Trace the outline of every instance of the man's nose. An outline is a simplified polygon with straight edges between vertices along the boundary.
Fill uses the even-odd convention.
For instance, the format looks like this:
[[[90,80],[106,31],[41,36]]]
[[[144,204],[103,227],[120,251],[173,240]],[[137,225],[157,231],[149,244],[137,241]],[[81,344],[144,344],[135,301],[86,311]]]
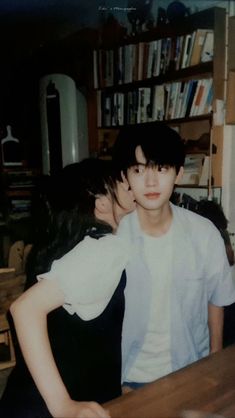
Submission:
[[[158,170],[154,168],[154,169],[149,167],[146,171],[146,178],[145,176],[146,185],[154,185],[158,184],[159,178],[158,179],[159,174]]]

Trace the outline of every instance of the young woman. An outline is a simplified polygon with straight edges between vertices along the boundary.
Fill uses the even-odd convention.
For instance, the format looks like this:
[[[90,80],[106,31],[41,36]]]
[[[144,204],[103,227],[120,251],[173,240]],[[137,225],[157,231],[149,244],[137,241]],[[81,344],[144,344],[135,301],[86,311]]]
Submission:
[[[53,186],[52,208],[50,226],[47,232],[47,241],[40,250],[35,248],[31,255],[31,263],[36,260],[34,272],[39,282],[32,286],[10,306],[24,359],[18,352],[16,366],[11,375],[1,401],[2,416],[6,418],[88,417],[107,417],[108,413],[98,404],[111,399],[121,394],[121,333],[124,308],[124,291],[126,279],[124,269],[129,257],[129,249],[123,241],[113,234],[122,216],[134,209],[133,198],[127,183],[116,182],[108,162],[92,159],[88,159],[64,169],[63,174],[57,181],[59,193]]]

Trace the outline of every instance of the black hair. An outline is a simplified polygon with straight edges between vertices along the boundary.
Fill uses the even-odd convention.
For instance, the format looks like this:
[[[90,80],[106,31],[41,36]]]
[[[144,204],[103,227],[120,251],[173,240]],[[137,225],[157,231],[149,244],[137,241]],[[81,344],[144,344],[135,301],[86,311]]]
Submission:
[[[116,141],[114,145],[112,154],[114,166],[119,177],[122,170],[126,174],[128,168],[137,164],[135,151],[136,151],[137,146],[140,146],[143,152],[148,164],[161,165],[168,165],[176,168],[176,172],[179,173],[180,167],[184,165],[185,155],[185,147],[183,141],[178,133],[168,126],[162,123],[150,123],[152,124],[133,125],[121,128]]]
[[[44,226],[33,244],[33,248],[28,258],[27,269],[27,278],[26,289],[35,281],[35,276],[50,269],[52,261],[61,257],[73,248],[87,235],[102,234],[112,232],[111,226],[103,222],[96,219],[94,213],[96,196],[101,195],[110,195],[113,201],[117,201],[115,192],[116,188],[116,181],[112,167],[111,161],[106,161],[93,158],[89,158],[79,162],[67,166],[59,173],[51,177],[49,187],[47,184],[47,204],[43,206],[48,208],[48,211]],[[42,226],[44,222],[38,222]]]
[[[197,213],[206,218],[207,218],[213,222],[215,226],[216,226],[218,230],[226,230],[228,225],[228,222],[223,211],[222,206],[217,203],[214,201],[204,200],[202,200],[198,202]]]

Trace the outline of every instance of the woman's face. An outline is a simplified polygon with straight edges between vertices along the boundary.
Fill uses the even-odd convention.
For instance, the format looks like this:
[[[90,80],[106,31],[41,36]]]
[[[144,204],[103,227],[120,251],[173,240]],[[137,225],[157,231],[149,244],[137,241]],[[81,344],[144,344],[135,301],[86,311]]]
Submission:
[[[118,203],[114,202],[114,211],[116,222],[119,223],[123,216],[135,210],[136,206],[136,205],[133,194],[129,187],[129,185],[126,179],[125,179],[121,182],[117,181],[117,185],[116,192]]]

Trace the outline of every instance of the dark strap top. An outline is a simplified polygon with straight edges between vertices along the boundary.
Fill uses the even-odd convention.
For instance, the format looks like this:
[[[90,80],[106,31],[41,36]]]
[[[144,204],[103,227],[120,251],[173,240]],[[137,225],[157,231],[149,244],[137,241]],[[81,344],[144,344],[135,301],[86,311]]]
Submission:
[[[126,275],[123,271],[121,279],[106,309],[96,318],[89,321],[84,321],[75,314],[70,315],[62,306],[48,315],[48,331],[52,349],[57,366],[66,387],[72,399],[83,401],[95,401],[102,403],[121,395],[121,339],[124,310],[124,291],[126,283]],[[4,418],[24,418],[51,417],[26,366],[23,358],[16,343],[16,351],[17,363],[10,376],[0,404],[0,411],[4,411]]]

